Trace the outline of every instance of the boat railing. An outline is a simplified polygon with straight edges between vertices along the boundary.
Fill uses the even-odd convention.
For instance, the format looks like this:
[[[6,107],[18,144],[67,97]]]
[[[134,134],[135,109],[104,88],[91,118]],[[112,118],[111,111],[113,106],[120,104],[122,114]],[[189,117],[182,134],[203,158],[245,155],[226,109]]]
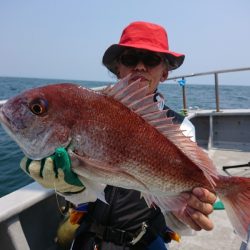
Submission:
[[[187,106],[186,86],[185,81],[186,83],[186,78],[204,76],[213,75],[214,77],[215,96],[216,108],[216,112],[220,112],[220,107],[219,88],[219,75],[221,74],[237,72],[246,71],[250,71],[250,67],[245,67],[243,68],[237,68],[231,69],[217,70],[204,72],[194,73],[170,77],[167,80],[167,82],[173,80],[178,81],[180,84],[182,88],[183,109],[183,113],[186,114],[188,109]],[[98,90],[99,90],[107,86],[102,86],[100,87],[95,87],[91,89]],[[8,100],[0,100],[0,108],[4,103]]]
[[[186,78],[201,76],[214,75],[214,80],[215,94],[216,108],[216,112],[220,112],[220,107],[219,88],[219,75],[222,74],[236,72],[246,71],[250,71],[250,67],[247,67],[243,68],[238,68],[221,70],[217,70],[205,72],[195,73],[190,74],[182,75],[171,77],[168,78],[167,81],[174,80],[180,81],[179,82],[182,88],[183,109],[183,114],[187,113],[187,100],[185,88],[186,87],[185,82],[186,82]]]

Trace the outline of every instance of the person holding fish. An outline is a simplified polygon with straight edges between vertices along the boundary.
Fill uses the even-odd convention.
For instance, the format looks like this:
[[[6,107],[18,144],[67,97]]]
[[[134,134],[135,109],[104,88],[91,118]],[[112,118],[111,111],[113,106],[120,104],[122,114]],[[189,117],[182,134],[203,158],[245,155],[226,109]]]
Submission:
[[[101,198],[82,180],[85,190],[78,180],[70,182],[66,172],[59,168],[58,174],[55,176],[53,159],[47,158],[43,167],[43,177],[40,176],[41,165],[39,161],[30,161],[27,169],[27,159],[22,160],[21,166],[34,179],[46,187],[54,188],[56,182],[56,190],[67,199],[77,204],[88,202],[88,215],[83,218],[72,246],[72,250],[85,249],[167,249],[167,244],[174,236],[174,231],[180,234],[190,232],[192,228],[197,231],[202,230],[213,230],[213,224],[209,216],[213,211],[213,205],[217,196],[206,188],[196,187],[190,192],[186,192],[183,197],[188,205],[180,212],[172,211],[163,214],[158,206],[152,204],[148,207],[147,202],[142,198],[139,191],[117,187],[111,185],[103,186],[105,199]],[[138,85],[147,86],[147,95],[151,95],[157,103],[159,110],[166,110],[166,118],[172,118],[174,124],[180,124],[180,129],[184,131],[185,135],[194,138],[194,127],[188,120],[165,105],[163,96],[157,90],[159,83],[167,79],[169,71],[177,69],[184,61],[184,55],[169,50],[167,33],[164,28],[156,24],[140,21],[129,24],[123,31],[119,43],[111,45],[105,52],[103,58],[103,65],[119,79],[127,79],[128,85],[136,83]]]

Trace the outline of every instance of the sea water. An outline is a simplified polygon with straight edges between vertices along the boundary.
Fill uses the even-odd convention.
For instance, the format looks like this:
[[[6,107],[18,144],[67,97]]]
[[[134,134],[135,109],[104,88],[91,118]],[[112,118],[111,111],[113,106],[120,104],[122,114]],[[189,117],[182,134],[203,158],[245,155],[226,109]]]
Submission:
[[[20,169],[19,164],[23,156],[23,154],[18,147],[3,130],[0,125],[0,197],[5,195],[33,181],[32,179]],[[0,77],[0,100],[5,100],[25,90],[39,86],[61,82],[73,82],[88,87],[94,87],[103,86],[109,84],[108,82],[80,81],[53,79],[22,78],[6,77]],[[185,87],[187,107],[191,109],[216,109],[215,100],[214,85],[194,84],[189,83]],[[236,86],[228,85],[221,85],[219,89],[220,99],[220,109],[250,108],[250,86],[241,86],[237,84]],[[159,89],[165,97],[167,106],[177,111],[181,111],[183,99],[182,92],[182,87],[177,84],[164,84],[160,85]]]

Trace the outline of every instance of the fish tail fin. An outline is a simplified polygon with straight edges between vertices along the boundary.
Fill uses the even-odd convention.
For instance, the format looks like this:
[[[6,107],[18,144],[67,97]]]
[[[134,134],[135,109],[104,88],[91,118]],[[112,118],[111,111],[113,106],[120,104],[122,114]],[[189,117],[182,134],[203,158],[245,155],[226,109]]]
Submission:
[[[222,200],[229,218],[237,234],[241,237],[243,241],[247,242],[248,241],[250,226],[250,178],[240,177],[228,177],[224,176],[220,178],[220,184],[216,187],[219,198]]]

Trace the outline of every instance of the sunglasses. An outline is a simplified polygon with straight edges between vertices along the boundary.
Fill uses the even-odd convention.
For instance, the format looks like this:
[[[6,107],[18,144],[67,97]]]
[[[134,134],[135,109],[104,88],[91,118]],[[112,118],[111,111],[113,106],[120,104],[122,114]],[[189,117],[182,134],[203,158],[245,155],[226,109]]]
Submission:
[[[160,56],[151,52],[133,51],[134,52],[129,52],[120,56],[120,62],[124,65],[128,67],[134,67],[140,62],[141,62],[146,66],[151,67],[155,67],[159,65],[163,60],[164,59]]]

